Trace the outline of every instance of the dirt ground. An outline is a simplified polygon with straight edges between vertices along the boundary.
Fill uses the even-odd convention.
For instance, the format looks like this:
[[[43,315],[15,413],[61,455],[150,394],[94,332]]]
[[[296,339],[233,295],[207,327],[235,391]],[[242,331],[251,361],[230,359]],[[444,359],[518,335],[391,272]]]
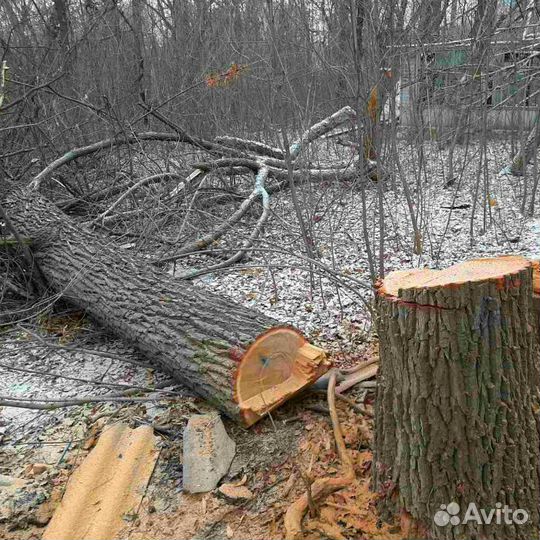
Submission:
[[[339,475],[341,466],[337,454],[325,396],[311,393],[296,398],[247,431],[225,419],[226,430],[236,443],[237,452],[229,473],[222,481],[247,487],[253,496],[234,505],[219,496],[217,491],[192,496],[182,491],[182,432],[190,415],[211,411],[205,403],[173,386],[167,389],[178,390],[178,396],[171,400],[115,405],[101,403],[51,411],[0,410],[1,463],[0,482],[0,537],[9,540],[39,539],[61,499],[71,473],[95,445],[103,429],[115,422],[125,422],[133,427],[146,423],[153,425],[159,438],[159,459],[137,514],[125,516],[125,527],[117,538],[140,539],[209,539],[213,538],[256,539],[280,539],[284,537],[283,517],[288,508],[306,489],[305,479],[314,480],[321,477]],[[371,420],[361,415],[346,403],[338,402],[340,421],[355,465],[356,479],[350,486],[335,493],[322,502],[304,521],[305,538],[349,538],[401,538],[399,526],[380,523],[376,509],[376,495],[369,491],[371,459]],[[346,353],[336,354],[334,360],[343,366],[350,366],[373,357],[376,352],[376,342],[367,342],[353,355]],[[131,383],[155,383],[159,376],[149,368],[129,366]],[[368,411],[372,410],[370,394],[353,389],[347,396],[365,400]],[[125,374],[119,367],[108,365],[107,374]],[[18,377],[16,384],[30,386],[34,380]],[[89,346],[82,334],[71,343]],[[92,336],[93,348],[97,347],[96,336]],[[109,343],[109,337],[103,337],[102,343]]]

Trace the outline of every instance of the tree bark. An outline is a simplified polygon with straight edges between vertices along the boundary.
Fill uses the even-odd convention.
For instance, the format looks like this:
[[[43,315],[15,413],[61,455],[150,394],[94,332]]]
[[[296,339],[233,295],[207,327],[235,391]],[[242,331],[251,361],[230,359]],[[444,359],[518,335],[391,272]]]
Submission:
[[[534,319],[534,323],[536,327],[537,333],[537,341],[540,341],[540,260],[535,260],[537,261],[533,261],[533,297]]]
[[[399,512],[414,522],[416,533],[429,538],[451,538],[530,539],[539,537],[539,440],[535,417],[538,410],[538,344],[533,326],[532,263],[520,257],[500,257],[467,262],[442,271],[420,270],[392,272],[377,288],[377,302],[379,311],[380,365],[378,379],[373,483],[380,496],[381,508],[387,518]],[[525,524],[498,522],[495,516],[490,524],[463,520],[471,502],[488,512],[499,504],[527,511],[529,518]],[[459,505],[459,524],[436,525],[434,518],[453,502]]]
[[[4,207],[19,232],[33,239],[32,246],[35,260],[52,288],[70,302],[83,309],[103,326],[132,344],[174,377],[232,418],[246,425],[250,425],[327,371],[330,365],[323,350],[308,344],[297,330],[281,327],[278,322],[254,310],[243,307],[230,300],[177,280],[151,266],[145,259],[120,252],[107,239],[77,224],[36,192],[28,190],[14,190],[7,197]]]
[[[66,0],[54,0],[54,7],[55,11],[54,22],[55,23],[52,31],[54,39],[58,42],[60,48],[63,52],[63,61],[66,62],[69,51],[69,21],[68,6]],[[63,68],[70,69],[67,65]]]
[[[540,339],[540,289],[537,289],[533,295],[534,318],[538,338]]]
[[[512,161],[510,168],[511,173],[516,176],[522,176],[524,173],[527,166],[534,156],[540,144],[540,110],[536,115],[534,124],[521,148]]]
[[[143,5],[141,0],[131,0],[132,16],[133,50],[135,69],[134,68],[135,76],[134,85],[137,91],[137,99],[145,105],[147,101],[148,81],[145,71],[144,56],[144,48],[143,15]],[[146,127],[148,124],[148,116],[144,119]]]

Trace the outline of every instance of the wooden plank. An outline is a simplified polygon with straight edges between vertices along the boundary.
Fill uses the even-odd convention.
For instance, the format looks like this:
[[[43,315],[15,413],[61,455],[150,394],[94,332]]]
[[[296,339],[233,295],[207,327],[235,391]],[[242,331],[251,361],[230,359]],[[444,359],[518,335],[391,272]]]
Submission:
[[[127,524],[123,516],[136,514],[155,466],[159,453],[156,447],[156,439],[150,426],[143,426],[133,429],[124,424],[118,423],[104,431],[95,447],[73,474],[68,483],[66,492],[60,505],[54,514],[42,537],[43,540],[103,540],[116,538],[118,534]]]

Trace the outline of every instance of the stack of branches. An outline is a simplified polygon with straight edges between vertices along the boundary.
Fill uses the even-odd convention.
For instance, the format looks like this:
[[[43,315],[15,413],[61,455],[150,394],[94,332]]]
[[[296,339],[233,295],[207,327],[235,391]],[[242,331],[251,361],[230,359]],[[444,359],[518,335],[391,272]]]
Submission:
[[[220,257],[220,261],[203,270],[191,271],[180,277],[186,279],[227,267],[242,260],[260,236],[271,215],[271,195],[304,182],[326,182],[362,180],[373,176],[377,163],[354,158],[344,163],[322,167],[309,162],[305,151],[311,144],[339,127],[354,129],[357,114],[351,107],[345,107],[305,130],[298,139],[280,149],[261,142],[226,136],[208,140],[190,134],[157,110],[144,105],[146,115],[150,115],[169,128],[169,132],[150,131],[118,136],[99,141],[87,146],[73,149],[52,162],[31,180],[31,188],[42,189],[45,182],[57,177],[59,169],[76,160],[111,148],[141,146],[145,141],[173,142],[191,146],[197,159],[172,172],[169,167],[164,171],[151,173],[135,180],[132,175],[118,170],[113,183],[93,183],[90,190],[73,192],[70,197],[57,202],[58,206],[65,211],[80,209],[81,205],[90,210],[90,219],[93,226],[107,228],[112,231],[118,225],[140,217],[141,213],[159,206],[162,214],[152,215],[154,229],[162,228],[180,204],[184,204],[191,195],[190,206],[196,201],[206,209],[234,201],[238,206],[218,225],[196,238],[188,237],[180,241],[180,233],[172,245],[167,246],[167,254],[154,261],[158,265],[165,265],[191,254],[207,252],[209,247],[231,232],[246,216],[254,213],[258,216],[249,233],[240,244]],[[164,186],[159,197],[159,205],[140,205],[128,210],[125,204],[154,186]],[[223,188],[211,197],[204,195],[210,184],[210,177],[221,179]],[[235,189],[230,186],[235,177],[252,178],[250,188]]]

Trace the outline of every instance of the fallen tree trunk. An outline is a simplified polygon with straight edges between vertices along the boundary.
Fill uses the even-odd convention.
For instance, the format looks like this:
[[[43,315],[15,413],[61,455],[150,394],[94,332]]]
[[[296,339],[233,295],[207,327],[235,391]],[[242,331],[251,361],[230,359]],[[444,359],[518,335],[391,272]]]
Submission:
[[[522,257],[501,257],[461,263],[442,271],[418,270],[393,272],[378,286],[377,299],[379,314],[380,361],[376,409],[376,427],[373,475],[374,487],[380,494],[381,509],[388,515],[400,513],[412,519],[420,536],[430,538],[454,538],[531,539],[539,536],[539,440],[535,419],[538,408],[538,344],[534,340],[532,270],[531,263]],[[499,518],[481,522],[465,519],[473,502],[478,511],[499,512]],[[512,509],[508,517],[500,518],[506,507]],[[525,522],[523,510],[529,515]]]
[[[144,258],[127,255],[110,246],[110,240],[78,225],[33,190],[14,190],[6,197],[5,208],[19,232],[33,239],[32,249],[36,261],[50,285],[71,303],[83,309],[106,328],[132,344],[171,375],[231,417],[246,425],[250,425],[326,372],[330,366],[324,351],[309,344],[296,329],[281,327],[278,322],[256,311],[175,279],[153,267]]]

